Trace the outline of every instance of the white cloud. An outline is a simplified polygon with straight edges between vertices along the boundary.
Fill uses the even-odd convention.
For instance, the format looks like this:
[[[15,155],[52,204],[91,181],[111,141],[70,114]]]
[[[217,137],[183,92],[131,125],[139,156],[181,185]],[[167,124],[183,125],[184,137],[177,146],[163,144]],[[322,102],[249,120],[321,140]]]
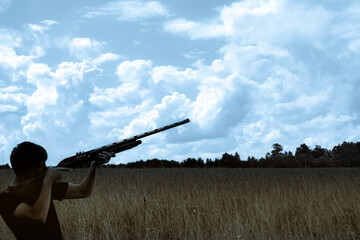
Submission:
[[[44,33],[44,32],[49,30],[52,25],[58,25],[59,23],[59,22],[52,20],[44,20],[39,23],[41,24],[28,24],[29,29],[35,33],[40,33],[40,34]]]
[[[174,92],[186,93],[187,97],[192,100],[195,99],[199,91],[196,86],[199,84],[201,76],[198,71],[191,68],[187,68],[183,70],[173,66],[155,66],[152,70],[150,85],[152,89],[153,96],[159,96],[156,100],[161,100],[161,96],[171,94]]]
[[[23,116],[21,122],[24,134],[30,138],[34,138],[34,136],[41,136],[47,138],[46,132],[58,135],[61,133],[68,134],[74,126],[83,121],[85,128],[87,116],[84,111],[84,100],[79,95],[87,83],[82,83],[83,75],[94,70],[94,68],[85,62],[78,63],[68,62],[62,62],[53,72],[50,67],[45,64],[34,64],[30,66],[27,72],[27,82],[35,86],[36,90],[26,99],[27,114]]]
[[[5,46],[1,46],[0,49],[0,64],[6,66],[4,67],[9,67],[15,69],[19,67],[23,66],[27,64],[31,61],[32,57],[27,56],[23,55],[18,56],[14,50],[14,49]]]
[[[84,74],[96,71],[101,71],[95,66],[94,66],[86,61],[82,61],[84,62],[62,62],[62,63],[58,65],[58,67],[54,73],[52,73],[53,76],[56,80],[58,82],[62,85],[66,86],[66,88],[77,86],[83,81]]]
[[[101,51],[103,47],[104,43],[102,43],[96,40],[94,40],[87,38],[72,38],[67,44],[67,46],[70,51],[70,53],[79,59],[87,59],[94,55],[98,55]]]
[[[120,64],[117,68],[117,75],[121,83],[131,83],[138,84],[142,83],[142,86],[145,87],[148,79],[150,76],[152,69],[152,63],[150,60],[144,61],[146,60],[136,60],[132,61],[125,61]]]
[[[18,109],[18,107],[11,105],[6,105],[0,104],[0,113],[7,112],[16,112]]]
[[[47,20],[43,20],[42,19],[41,24],[48,26],[57,25],[59,24],[59,22],[54,20],[46,19]]]
[[[204,78],[201,85],[198,87],[200,91],[195,101],[191,103],[192,109],[191,117],[195,123],[196,122],[203,131],[202,134],[208,137],[222,137],[229,136],[229,132],[231,128],[236,127],[239,123],[243,121],[254,101],[251,97],[250,92],[254,90],[253,84],[246,79],[236,74],[232,74],[224,78]]]
[[[99,65],[109,61],[114,61],[118,60],[121,56],[113,53],[104,53],[106,54],[102,54],[98,57],[92,60],[92,63],[95,65]]]
[[[57,84],[53,79],[51,75],[51,70],[47,65],[43,64],[33,64],[29,69],[27,73],[27,78],[29,83],[36,85],[36,90],[30,97],[27,102],[28,111],[31,113],[36,113],[45,111],[46,106],[50,106],[55,104],[58,95],[56,90]]]
[[[197,77],[197,72],[190,68],[187,68],[183,71],[177,70],[179,69],[173,66],[155,66],[152,72],[152,77],[154,81],[154,83],[165,82],[168,84],[177,84],[181,85],[185,83],[187,80],[194,79]]]
[[[98,107],[109,108],[118,104],[127,104],[131,105],[136,104],[142,99],[141,92],[142,90],[138,88],[138,84],[127,83],[125,83],[116,88],[108,88],[103,90],[97,87],[94,88],[94,92],[90,96],[89,100],[91,104]]]
[[[22,89],[18,87],[14,86],[10,86],[5,88],[0,88],[0,103],[1,107],[0,108],[2,112],[14,112],[18,110],[23,106],[26,101],[28,97],[27,95],[21,92]]]
[[[0,29],[0,66],[10,69],[17,69],[21,68],[21,69],[25,68],[30,64],[36,59],[46,54],[42,45],[36,41],[40,40],[35,36],[35,40],[36,44],[28,48],[24,47],[24,42],[28,41],[29,36],[24,33],[20,33],[13,30],[7,29]],[[24,53],[19,55],[18,52]]]
[[[141,106],[136,106],[133,108],[126,106],[123,107],[118,107],[114,109],[109,109],[104,111],[98,112],[91,112],[89,115],[89,119],[92,127],[99,128],[110,127],[118,130],[119,126],[123,125],[128,123],[123,121],[126,119],[127,120],[132,118],[134,115],[138,114],[141,109]],[[119,137],[118,135],[113,138],[115,139]]]
[[[1,44],[7,45],[11,47],[18,47],[22,41],[22,40],[19,33],[13,30],[5,28],[0,28],[0,40]]]
[[[281,136],[279,130],[275,129],[273,129],[266,135],[264,140],[267,142],[274,142],[274,143],[278,141],[279,140]]]
[[[110,2],[97,8],[88,8],[86,11],[85,17],[90,18],[102,16],[115,16],[118,20],[131,21],[136,21],[148,18],[159,16],[168,16],[169,13],[165,6],[160,3],[156,1],[148,1],[144,2],[135,0],[133,1],[116,1]]]
[[[0,93],[8,93],[17,92],[21,90],[21,88],[16,86],[7,86],[9,87],[1,88],[0,89]]]
[[[171,20],[165,23],[164,26],[164,30],[171,33],[176,34],[187,36],[191,39],[198,39],[219,38],[229,36],[228,32],[226,30],[222,24],[216,23],[209,23],[201,24],[193,21],[189,21],[184,19],[174,19],[176,20]]]
[[[4,29],[0,29],[0,66],[2,66],[8,68],[16,69],[29,63],[35,57],[31,56],[23,55],[19,55],[17,54],[15,49],[20,47],[22,43],[22,39],[19,33],[10,30]]]
[[[193,113],[194,115],[192,116],[194,120],[199,126],[204,128],[208,128],[208,129],[212,127],[214,123],[212,122],[220,115],[222,108],[221,109],[222,103],[223,96],[224,98],[223,92],[219,89],[205,86],[200,89],[201,91],[193,105],[194,110]]]

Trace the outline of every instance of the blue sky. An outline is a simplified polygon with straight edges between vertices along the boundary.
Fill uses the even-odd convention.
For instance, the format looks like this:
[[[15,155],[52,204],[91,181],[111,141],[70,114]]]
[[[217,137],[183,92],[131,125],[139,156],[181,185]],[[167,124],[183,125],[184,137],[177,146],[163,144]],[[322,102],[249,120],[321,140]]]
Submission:
[[[294,151],[302,143],[330,148],[344,141],[359,141],[360,133],[359,113],[360,67],[360,4],[356,1],[292,1],[280,0],[258,1],[251,0],[237,1],[90,1],[0,0],[0,164],[8,163],[10,152],[17,143],[29,140],[44,146],[49,153],[49,163],[54,165],[65,157],[190,117],[191,123],[164,133],[146,138],[139,147],[119,154],[111,162],[116,163],[156,158],[182,161],[188,157],[216,158],[227,152],[232,154],[238,152],[243,160],[250,156],[261,157],[271,150],[272,144],[279,143],[288,151]]]

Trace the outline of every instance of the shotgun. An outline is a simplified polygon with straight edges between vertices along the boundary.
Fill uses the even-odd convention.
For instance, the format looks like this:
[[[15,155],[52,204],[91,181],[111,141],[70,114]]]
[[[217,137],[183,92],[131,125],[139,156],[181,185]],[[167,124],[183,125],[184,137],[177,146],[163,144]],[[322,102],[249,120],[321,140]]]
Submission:
[[[97,155],[103,151],[117,153],[133,148],[137,146],[142,143],[139,139],[161,132],[190,122],[189,118],[181,121],[152,130],[138,135],[109,144],[101,147],[97,148],[84,152],[79,152],[74,155],[64,159],[56,167],[67,167],[72,168],[81,167],[85,167],[90,165],[91,161],[97,159]]]

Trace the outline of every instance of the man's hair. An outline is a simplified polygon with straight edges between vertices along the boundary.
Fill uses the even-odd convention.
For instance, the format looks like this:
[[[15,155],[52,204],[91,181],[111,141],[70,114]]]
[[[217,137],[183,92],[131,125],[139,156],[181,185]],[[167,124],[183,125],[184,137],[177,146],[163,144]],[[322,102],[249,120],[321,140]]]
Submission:
[[[14,172],[17,176],[20,176],[24,174],[28,171],[31,170],[36,169],[42,165],[47,159],[47,153],[45,149],[41,146],[31,142],[26,141],[19,144],[13,149],[10,157],[10,161]]]

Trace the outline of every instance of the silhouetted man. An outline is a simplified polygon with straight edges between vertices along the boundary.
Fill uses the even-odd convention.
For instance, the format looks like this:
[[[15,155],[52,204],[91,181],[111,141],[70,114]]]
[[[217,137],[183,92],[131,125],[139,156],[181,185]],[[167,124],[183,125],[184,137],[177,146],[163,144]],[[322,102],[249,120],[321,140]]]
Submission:
[[[85,198],[90,196],[93,186],[96,169],[96,163],[100,164],[108,162],[115,154],[106,152],[100,153],[97,160],[93,161],[87,175],[80,184],[67,183],[60,180],[63,173],[70,169],[64,168],[51,168],[46,167],[47,153],[44,148],[36,144],[29,142],[24,142],[17,145],[13,150],[10,157],[10,161],[14,172],[16,176],[11,187],[0,193],[0,213],[6,223],[12,231],[17,239],[50,239],[48,240],[62,239],[62,234],[53,202],[53,199],[59,200],[66,199]]]

